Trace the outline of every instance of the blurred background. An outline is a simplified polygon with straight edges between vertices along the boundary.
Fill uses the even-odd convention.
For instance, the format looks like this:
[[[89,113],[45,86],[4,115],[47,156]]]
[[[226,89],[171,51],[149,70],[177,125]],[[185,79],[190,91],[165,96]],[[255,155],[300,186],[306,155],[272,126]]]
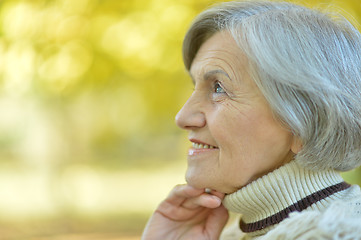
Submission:
[[[147,219],[158,204],[175,184],[184,182],[183,176],[186,165],[186,153],[188,146],[185,134],[174,125],[174,116],[190,94],[193,87],[183,67],[181,56],[182,39],[191,21],[202,9],[218,1],[199,0],[0,0],[0,239],[138,239]],[[298,1],[309,6],[318,5],[343,11],[352,21],[361,22],[361,4],[360,0],[316,1]],[[361,169],[343,174],[350,183],[361,183]]]

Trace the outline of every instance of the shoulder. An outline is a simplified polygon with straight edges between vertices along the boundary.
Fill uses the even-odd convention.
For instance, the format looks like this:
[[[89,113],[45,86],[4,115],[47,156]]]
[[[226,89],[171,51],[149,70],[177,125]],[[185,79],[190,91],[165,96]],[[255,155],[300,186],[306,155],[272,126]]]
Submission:
[[[361,240],[361,196],[345,202],[341,201],[336,202],[328,207],[324,212],[314,211],[307,211],[294,213],[290,214],[290,217],[282,222],[275,228],[262,237],[262,239],[293,239],[298,240],[315,239],[335,239],[344,240],[348,239]]]

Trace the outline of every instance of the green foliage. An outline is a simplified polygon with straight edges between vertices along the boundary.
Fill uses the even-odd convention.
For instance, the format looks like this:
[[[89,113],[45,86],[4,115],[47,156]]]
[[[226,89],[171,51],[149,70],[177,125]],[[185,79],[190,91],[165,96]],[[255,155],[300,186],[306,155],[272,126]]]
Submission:
[[[91,161],[92,162],[111,156],[121,158],[125,163],[128,159],[127,152],[131,155],[134,164],[149,153],[146,149],[127,147],[150,143],[155,140],[166,143],[169,134],[181,134],[173,122],[173,118],[191,91],[192,86],[182,64],[181,53],[182,39],[189,24],[196,14],[216,1],[204,0],[199,1],[183,0],[179,1],[165,0],[134,1],[116,0],[99,1],[95,0],[51,0],[15,1],[8,0],[0,2],[0,34],[0,112],[8,117],[0,121],[0,129],[3,133],[0,138],[0,161],[22,161],[30,156],[47,156],[60,163]],[[342,6],[359,20],[361,8],[357,1],[334,1],[335,6]],[[331,1],[305,1],[308,5],[325,4]],[[175,159],[174,151],[168,148],[169,155]],[[32,134],[39,137],[31,139]],[[125,145],[129,151],[123,151]],[[160,148],[158,152],[168,150]],[[17,152],[20,147],[24,152]],[[103,165],[108,161],[102,159]]]

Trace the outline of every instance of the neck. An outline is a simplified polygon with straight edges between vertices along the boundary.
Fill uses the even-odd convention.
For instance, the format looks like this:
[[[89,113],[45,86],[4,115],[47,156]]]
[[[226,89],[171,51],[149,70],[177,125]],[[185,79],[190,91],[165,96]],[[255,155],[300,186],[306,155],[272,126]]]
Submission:
[[[242,219],[240,223],[241,230],[254,236],[263,234],[275,227],[277,224],[287,217],[290,212],[297,211],[302,211],[308,208],[321,210],[328,205],[327,202],[331,200],[333,195],[349,187],[349,185],[343,182],[342,178],[336,171],[332,170],[314,171],[301,167],[295,160],[262,177],[233,193],[226,196],[223,203],[226,208],[231,211],[242,214]]]

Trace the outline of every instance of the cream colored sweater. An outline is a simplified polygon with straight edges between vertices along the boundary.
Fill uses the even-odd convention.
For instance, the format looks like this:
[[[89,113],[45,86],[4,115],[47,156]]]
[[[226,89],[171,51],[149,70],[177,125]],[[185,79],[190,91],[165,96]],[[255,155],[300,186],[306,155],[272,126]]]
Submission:
[[[225,240],[247,239],[268,240],[309,240],[313,239],[342,240],[361,240],[361,191],[359,186],[355,185],[351,186],[345,183],[339,173],[333,170],[313,171],[301,167],[296,161],[293,161],[249,184],[236,192],[226,196],[223,203],[229,211],[239,213],[241,217],[231,226],[225,229],[220,239]]]

